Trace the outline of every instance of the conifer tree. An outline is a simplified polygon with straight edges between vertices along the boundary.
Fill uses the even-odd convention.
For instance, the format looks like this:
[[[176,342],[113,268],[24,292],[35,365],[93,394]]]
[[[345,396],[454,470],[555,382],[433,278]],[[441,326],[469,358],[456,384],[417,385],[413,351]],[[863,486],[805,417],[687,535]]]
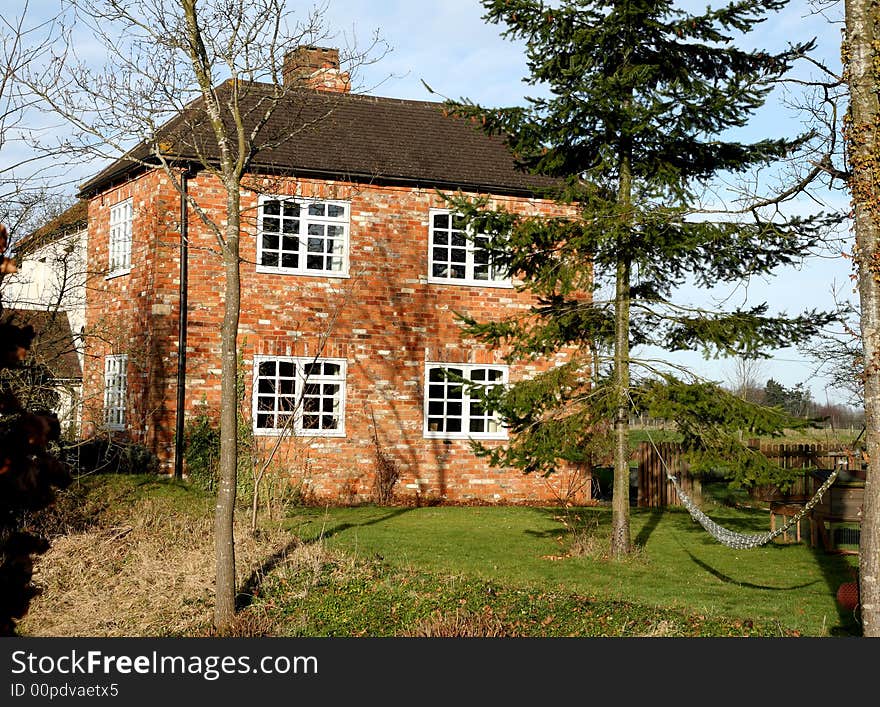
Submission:
[[[486,21],[506,25],[502,36],[525,41],[530,84],[549,88],[547,98],[529,98],[525,107],[487,109],[466,100],[451,103],[457,113],[475,118],[489,133],[505,135],[522,169],[558,179],[552,198],[572,204],[578,216],[549,219],[519,216],[489,208],[486,202],[455,199],[473,231],[489,235],[491,256],[538,298],[529,315],[487,323],[463,315],[468,332],[493,344],[507,346],[511,359],[569,350],[569,363],[487,396],[512,433],[509,445],[481,451],[497,464],[516,465],[527,472],[552,473],[561,460],[584,461],[605,429],[613,444],[614,470],[611,551],[615,558],[630,552],[628,420],[633,404],[675,421],[696,466],[724,465],[734,479],[746,484],[766,481],[772,470],[764,457],[742,446],[738,431],[771,435],[792,422],[784,412],[750,405],[717,386],[634,357],[630,350],[641,345],[659,346],[668,351],[697,350],[709,356],[760,357],[812,334],[830,315],[813,311],[794,316],[774,315],[766,304],[722,311],[678,304],[673,295],[686,282],[706,289],[720,283],[737,283],[801,260],[820,239],[825,217],[784,218],[777,208],[769,219],[756,201],[720,218],[697,214],[702,191],[720,176],[738,175],[788,157],[809,142],[809,136],[742,142],[735,136],[767,98],[774,84],[812,44],[796,44],[779,54],[738,48],[736,40],[787,3],[783,0],[740,0],[696,15],[681,11],[672,0],[483,0]]]

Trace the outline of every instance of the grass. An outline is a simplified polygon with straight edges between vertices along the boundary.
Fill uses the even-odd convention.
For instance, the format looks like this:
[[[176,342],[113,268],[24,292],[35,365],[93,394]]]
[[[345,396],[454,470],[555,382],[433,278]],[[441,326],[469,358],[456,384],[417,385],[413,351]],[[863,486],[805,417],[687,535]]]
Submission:
[[[740,553],[713,542],[683,511],[656,513],[632,509],[633,536],[641,549],[630,559],[613,563],[605,555],[610,514],[606,508],[469,507],[439,506],[425,508],[364,506],[355,508],[293,508],[284,527],[264,527],[256,538],[246,533],[246,512],[237,531],[237,556],[242,608],[235,635],[330,636],[815,636],[859,634],[852,616],[839,612],[833,596],[839,583],[850,580],[854,558],[815,553],[804,545],[778,545]],[[51,515],[33,519],[54,536],[51,550],[38,559],[34,581],[43,589],[18,627],[23,636],[211,636],[213,560],[211,498],[183,484],[154,477],[114,476],[86,479],[64,494]],[[717,507],[711,515],[726,525],[757,532],[767,529],[767,513]]]
[[[610,511],[606,508],[584,508],[564,512],[559,509],[511,507],[444,507],[395,509],[362,507],[358,508],[299,509],[291,521],[291,529],[306,540],[322,537],[328,546],[363,558],[378,557],[400,569],[412,567],[439,574],[460,574],[505,586],[513,586],[535,591],[569,592],[603,601],[621,601],[651,608],[677,610],[699,615],[727,617],[735,622],[765,622],[804,635],[847,635],[858,631],[852,617],[838,611],[834,595],[840,583],[851,580],[853,558],[816,552],[804,545],[772,545],[748,551],[735,551],[719,545],[683,511],[632,510],[632,533],[641,550],[630,561],[612,562],[603,554],[610,528]],[[711,515],[723,525],[748,532],[761,532],[769,529],[767,512],[719,508]],[[583,556],[571,551],[572,527],[586,535],[593,552]]]

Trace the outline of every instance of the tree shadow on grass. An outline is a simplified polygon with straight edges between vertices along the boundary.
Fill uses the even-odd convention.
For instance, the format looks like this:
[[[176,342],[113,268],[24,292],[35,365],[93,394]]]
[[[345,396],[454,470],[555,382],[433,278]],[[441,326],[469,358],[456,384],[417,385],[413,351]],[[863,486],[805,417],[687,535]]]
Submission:
[[[414,509],[411,507],[402,507],[391,510],[384,514],[371,519],[356,523],[346,522],[342,522],[329,528],[322,528],[318,534],[306,540],[300,541],[304,544],[313,544],[323,539],[327,539],[353,528],[370,526],[385,522],[410,512]]]
[[[656,508],[651,511],[645,524],[639,532],[635,539],[635,544],[643,547],[647,544],[648,540],[653,532],[657,527],[664,516],[664,509],[660,508]]]
[[[236,609],[240,610],[250,605],[258,592],[264,580],[278,565],[282,563],[289,553],[301,546],[314,544],[352,528],[369,526],[384,522],[408,512],[412,508],[399,508],[378,517],[358,523],[341,523],[329,529],[323,529],[314,537],[304,541],[297,536],[273,553],[254,569],[240,587],[236,599]]]

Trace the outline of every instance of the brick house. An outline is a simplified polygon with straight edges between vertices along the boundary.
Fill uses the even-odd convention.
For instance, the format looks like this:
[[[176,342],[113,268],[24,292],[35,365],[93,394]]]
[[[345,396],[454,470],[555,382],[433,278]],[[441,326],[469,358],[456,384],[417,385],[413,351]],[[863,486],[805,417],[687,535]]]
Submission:
[[[242,297],[239,342],[243,386],[242,413],[263,447],[280,442],[275,461],[313,496],[333,501],[369,498],[379,466],[390,463],[401,472],[394,495],[463,501],[514,502],[555,499],[590,486],[580,469],[571,469],[547,479],[491,467],[471,451],[469,437],[495,443],[507,434],[444,370],[490,386],[528,376],[537,364],[505,365],[501,353],[462,338],[456,312],[466,312],[483,319],[531,307],[532,299],[490,263],[478,240],[468,238],[440,194],[483,195],[497,205],[525,213],[558,214],[563,207],[535,195],[546,180],[517,171],[503,140],[488,137],[469,122],[446,115],[440,104],[351,94],[335,50],[302,47],[288,56],[284,80],[292,85],[290,111],[277,111],[275,120],[296,120],[297,136],[258,156],[242,193]],[[82,185],[80,196],[89,202],[89,253],[101,275],[89,287],[87,312],[90,347],[83,370],[85,411],[92,430],[125,435],[152,448],[169,471],[174,452],[181,271],[180,225],[187,218],[188,247],[184,414],[216,416],[219,402],[223,273],[213,234],[190,210],[181,211],[179,195],[164,172],[121,160]],[[224,192],[215,177],[202,170],[188,177],[187,192],[210,214],[224,208]]]

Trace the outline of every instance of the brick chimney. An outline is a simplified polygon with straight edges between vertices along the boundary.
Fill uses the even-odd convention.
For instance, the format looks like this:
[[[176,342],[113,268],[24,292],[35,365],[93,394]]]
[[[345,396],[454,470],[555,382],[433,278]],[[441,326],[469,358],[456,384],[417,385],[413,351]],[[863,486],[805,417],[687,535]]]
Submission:
[[[339,71],[339,50],[335,48],[327,48],[312,46],[299,46],[286,54],[282,71],[283,82],[286,87],[296,85],[307,88],[324,91],[346,93],[350,92],[350,77],[348,72]]]

